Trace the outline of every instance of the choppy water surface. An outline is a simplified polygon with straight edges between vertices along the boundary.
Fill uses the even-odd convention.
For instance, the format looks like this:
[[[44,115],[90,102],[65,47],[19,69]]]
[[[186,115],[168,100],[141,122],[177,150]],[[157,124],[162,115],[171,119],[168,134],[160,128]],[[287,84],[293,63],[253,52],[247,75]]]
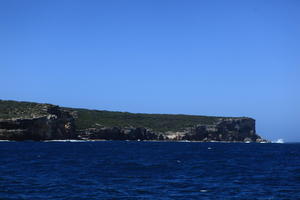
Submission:
[[[0,142],[0,199],[138,199],[252,199],[300,199],[300,144],[258,144],[224,143],[144,142],[107,142]]]

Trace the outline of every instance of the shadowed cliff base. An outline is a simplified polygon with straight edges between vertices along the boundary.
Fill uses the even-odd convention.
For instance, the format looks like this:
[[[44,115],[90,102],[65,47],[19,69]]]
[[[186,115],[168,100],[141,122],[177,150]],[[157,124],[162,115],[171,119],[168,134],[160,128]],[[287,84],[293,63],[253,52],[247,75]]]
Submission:
[[[20,141],[27,140],[61,140],[70,139],[93,140],[164,140],[180,141],[182,140],[207,142],[214,141],[241,142],[267,142],[256,134],[255,125],[255,120],[247,117],[214,117],[208,116],[186,115],[154,114],[137,114],[125,112],[117,112],[69,108],[65,108],[49,104],[44,104],[28,102],[6,101],[0,100],[0,140],[16,140]]]

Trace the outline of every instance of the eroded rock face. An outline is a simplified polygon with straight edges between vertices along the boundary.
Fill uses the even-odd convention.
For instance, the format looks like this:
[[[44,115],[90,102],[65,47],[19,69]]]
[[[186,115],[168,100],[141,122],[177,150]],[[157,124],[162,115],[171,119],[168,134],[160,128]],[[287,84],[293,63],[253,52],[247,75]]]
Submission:
[[[255,127],[255,120],[250,118],[202,117],[200,115],[195,123],[195,117],[172,116],[166,115],[164,117],[156,115],[145,115],[117,113],[110,112],[110,114],[103,115],[102,111],[100,113],[86,111],[78,115],[79,109],[62,108],[49,104],[42,104],[26,102],[4,101],[0,101],[0,140],[50,140],[73,139],[125,140],[169,140],[212,141],[267,142],[256,134]],[[75,120],[77,127],[82,127],[82,130],[75,129]],[[126,123],[128,127],[121,126]],[[177,121],[181,126],[176,126]],[[103,121],[104,125],[98,122]],[[146,123],[148,127],[144,127]]]
[[[89,139],[110,140],[164,140],[164,138],[161,134],[157,134],[150,130],[142,127],[134,128],[133,127],[129,128],[108,127],[103,127],[101,128],[90,128],[79,132],[79,138],[84,139]]]
[[[237,141],[254,142],[261,138],[256,134],[255,127],[255,120],[250,118],[229,118],[220,120],[213,125],[198,125],[192,128],[184,135],[182,139],[186,140],[209,141]]]
[[[65,139],[69,139],[76,138],[74,123],[74,119],[69,112],[64,111],[64,110],[57,106],[49,105],[45,105],[45,109],[47,114],[30,118],[22,118],[4,119],[0,119],[0,139],[3,140],[46,140]]]
[[[173,132],[169,131],[165,133],[156,133],[146,128],[124,128],[112,127],[90,128],[79,132],[79,138],[84,139],[91,139],[114,140],[179,140],[202,141],[206,142],[213,141],[220,141],[253,142],[259,142],[264,141],[256,134],[255,127],[255,120],[250,118],[229,118],[225,119],[222,119],[212,125],[199,125],[192,127],[187,128],[181,132]]]
[[[90,128],[76,132],[75,128],[73,115],[57,106],[48,105],[45,109],[47,110],[47,115],[33,117],[31,118],[20,118],[0,120],[0,140],[49,140],[72,139],[88,139],[111,140],[179,140],[202,141],[228,141],[251,142],[260,142],[264,141],[261,137],[256,134],[255,127],[255,120],[250,118],[232,118],[222,119],[212,125],[199,125],[187,128],[181,132],[177,132],[157,133],[149,129],[142,127],[131,127],[127,128],[111,127]]]

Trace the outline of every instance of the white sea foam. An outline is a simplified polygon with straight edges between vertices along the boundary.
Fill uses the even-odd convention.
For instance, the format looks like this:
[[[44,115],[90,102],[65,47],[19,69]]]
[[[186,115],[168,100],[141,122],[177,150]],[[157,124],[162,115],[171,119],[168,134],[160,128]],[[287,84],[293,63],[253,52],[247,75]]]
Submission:
[[[274,143],[284,143],[284,140],[282,139],[276,139],[278,140],[271,142]]]
[[[87,142],[84,140],[45,140],[45,142]]]

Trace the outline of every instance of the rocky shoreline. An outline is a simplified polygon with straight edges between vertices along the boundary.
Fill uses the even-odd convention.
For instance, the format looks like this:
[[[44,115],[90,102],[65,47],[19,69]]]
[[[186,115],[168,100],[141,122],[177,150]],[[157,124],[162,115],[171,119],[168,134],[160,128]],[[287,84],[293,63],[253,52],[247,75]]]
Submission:
[[[120,126],[108,126],[97,124],[80,130],[76,125],[77,116],[76,111],[74,111],[49,104],[36,104],[34,108],[29,111],[25,106],[18,109],[12,108],[8,109],[2,106],[2,113],[11,112],[0,119],[0,140],[22,141],[29,140],[37,141],[60,140],[80,140],[84,141],[105,140],[143,141],[185,141],[208,142],[252,142],[265,143],[266,141],[256,134],[255,125],[255,119],[243,117],[239,118],[218,118],[213,123],[207,124],[200,123],[191,126],[183,127],[179,130],[156,131],[148,127]],[[19,116],[23,114],[24,116]]]

